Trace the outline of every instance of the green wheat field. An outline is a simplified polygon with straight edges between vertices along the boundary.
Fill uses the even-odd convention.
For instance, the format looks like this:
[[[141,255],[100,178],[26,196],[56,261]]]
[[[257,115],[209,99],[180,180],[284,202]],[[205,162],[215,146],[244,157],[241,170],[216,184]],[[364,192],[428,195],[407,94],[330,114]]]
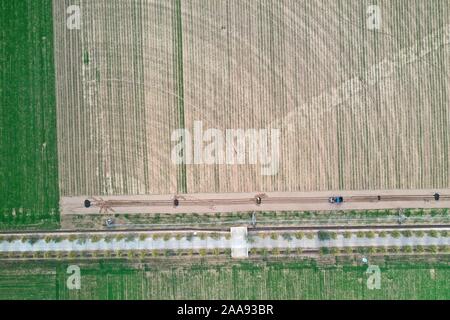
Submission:
[[[367,266],[334,266],[324,267],[308,261],[280,262],[199,264],[162,266],[149,266],[127,262],[79,262],[62,261],[58,262],[2,262],[0,270],[0,299],[181,299],[450,299],[450,270],[445,263],[422,264],[394,263],[385,263],[381,268],[381,289],[368,290],[367,285]],[[81,290],[68,290],[66,284],[68,278],[67,267],[75,264],[81,268]]]

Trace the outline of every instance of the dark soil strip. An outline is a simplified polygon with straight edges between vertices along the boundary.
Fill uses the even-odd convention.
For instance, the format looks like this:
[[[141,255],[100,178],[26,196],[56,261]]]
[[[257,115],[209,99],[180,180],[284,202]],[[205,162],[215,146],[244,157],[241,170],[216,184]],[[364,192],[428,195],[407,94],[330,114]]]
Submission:
[[[175,77],[175,81],[177,85],[176,100],[178,119],[177,125],[179,129],[185,129],[184,102],[184,91],[183,68],[183,50],[182,27],[181,0],[174,0],[175,4],[173,37],[174,45],[174,64],[175,68],[174,73]],[[178,165],[177,176],[177,189],[179,193],[187,193],[186,164],[182,164]],[[186,152],[186,148],[182,149]]]

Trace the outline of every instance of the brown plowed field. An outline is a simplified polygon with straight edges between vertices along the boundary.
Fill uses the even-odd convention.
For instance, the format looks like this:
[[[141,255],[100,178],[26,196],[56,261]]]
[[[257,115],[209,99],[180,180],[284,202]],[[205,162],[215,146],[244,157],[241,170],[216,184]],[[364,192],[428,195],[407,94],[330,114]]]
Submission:
[[[329,1],[293,0],[239,1],[211,0],[162,1],[150,0],[54,0],[58,122],[59,176],[62,196],[95,195],[123,195],[222,192],[352,190],[450,188],[449,81],[450,1],[434,1],[378,0],[382,16],[381,30],[372,32],[366,28],[366,8],[373,2],[357,0]],[[253,128],[277,128],[281,129],[279,173],[273,176],[261,176],[259,165],[176,165],[171,163],[171,133],[182,126],[191,131],[195,120],[203,121],[204,129]],[[82,25],[80,30],[67,30],[65,21],[68,4],[81,4]],[[342,88],[353,78],[358,86],[348,97]],[[389,61],[394,67],[391,73],[379,68],[381,61]]]

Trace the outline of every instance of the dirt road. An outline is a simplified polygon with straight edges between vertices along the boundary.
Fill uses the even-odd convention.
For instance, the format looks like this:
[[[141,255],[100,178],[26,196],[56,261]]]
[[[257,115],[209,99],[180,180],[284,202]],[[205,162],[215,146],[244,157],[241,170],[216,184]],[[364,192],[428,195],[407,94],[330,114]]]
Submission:
[[[438,189],[434,190],[384,190],[362,191],[335,191],[313,192],[278,192],[256,193],[219,193],[151,195],[121,196],[108,196],[98,197],[94,196],[66,197],[61,198],[60,205],[62,215],[78,214],[119,213],[203,213],[249,211],[294,211],[317,210],[355,210],[378,209],[417,208],[450,208],[450,189]],[[342,196],[344,200],[341,204],[329,203],[328,199],[334,196]],[[435,199],[435,194],[439,194],[439,199]]]

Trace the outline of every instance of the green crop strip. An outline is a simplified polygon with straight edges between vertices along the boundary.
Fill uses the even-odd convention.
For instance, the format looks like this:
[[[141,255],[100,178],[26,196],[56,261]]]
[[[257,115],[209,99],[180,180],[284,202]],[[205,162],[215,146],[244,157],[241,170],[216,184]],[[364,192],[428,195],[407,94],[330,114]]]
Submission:
[[[325,266],[321,266],[312,261],[305,260],[285,262],[222,263],[218,264],[180,264],[160,265],[156,263],[140,264],[124,261],[58,261],[0,262],[0,299],[165,299],[450,299],[448,279],[450,272],[447,263],[441,262],[413,264],[407,261],[386,259],[380,266],[381,276],[380,289],[371,290],[366,286],[368,278],[367,266],[357,266],[347,263]],[[73,264],[79,265],[81,273],[81,290],[69,290],[66,284],[68,276],[67,267]]]
[[[1,67],[0,88],[0,229],[31,228],[48,228],[57,226],[59,218],[57,205],[59,201],[56,132],[55,73],[54,69],[53,40],[52,0],[36,1],[32,0],[22,1],[9,0],[0,2],[0,63]]]

